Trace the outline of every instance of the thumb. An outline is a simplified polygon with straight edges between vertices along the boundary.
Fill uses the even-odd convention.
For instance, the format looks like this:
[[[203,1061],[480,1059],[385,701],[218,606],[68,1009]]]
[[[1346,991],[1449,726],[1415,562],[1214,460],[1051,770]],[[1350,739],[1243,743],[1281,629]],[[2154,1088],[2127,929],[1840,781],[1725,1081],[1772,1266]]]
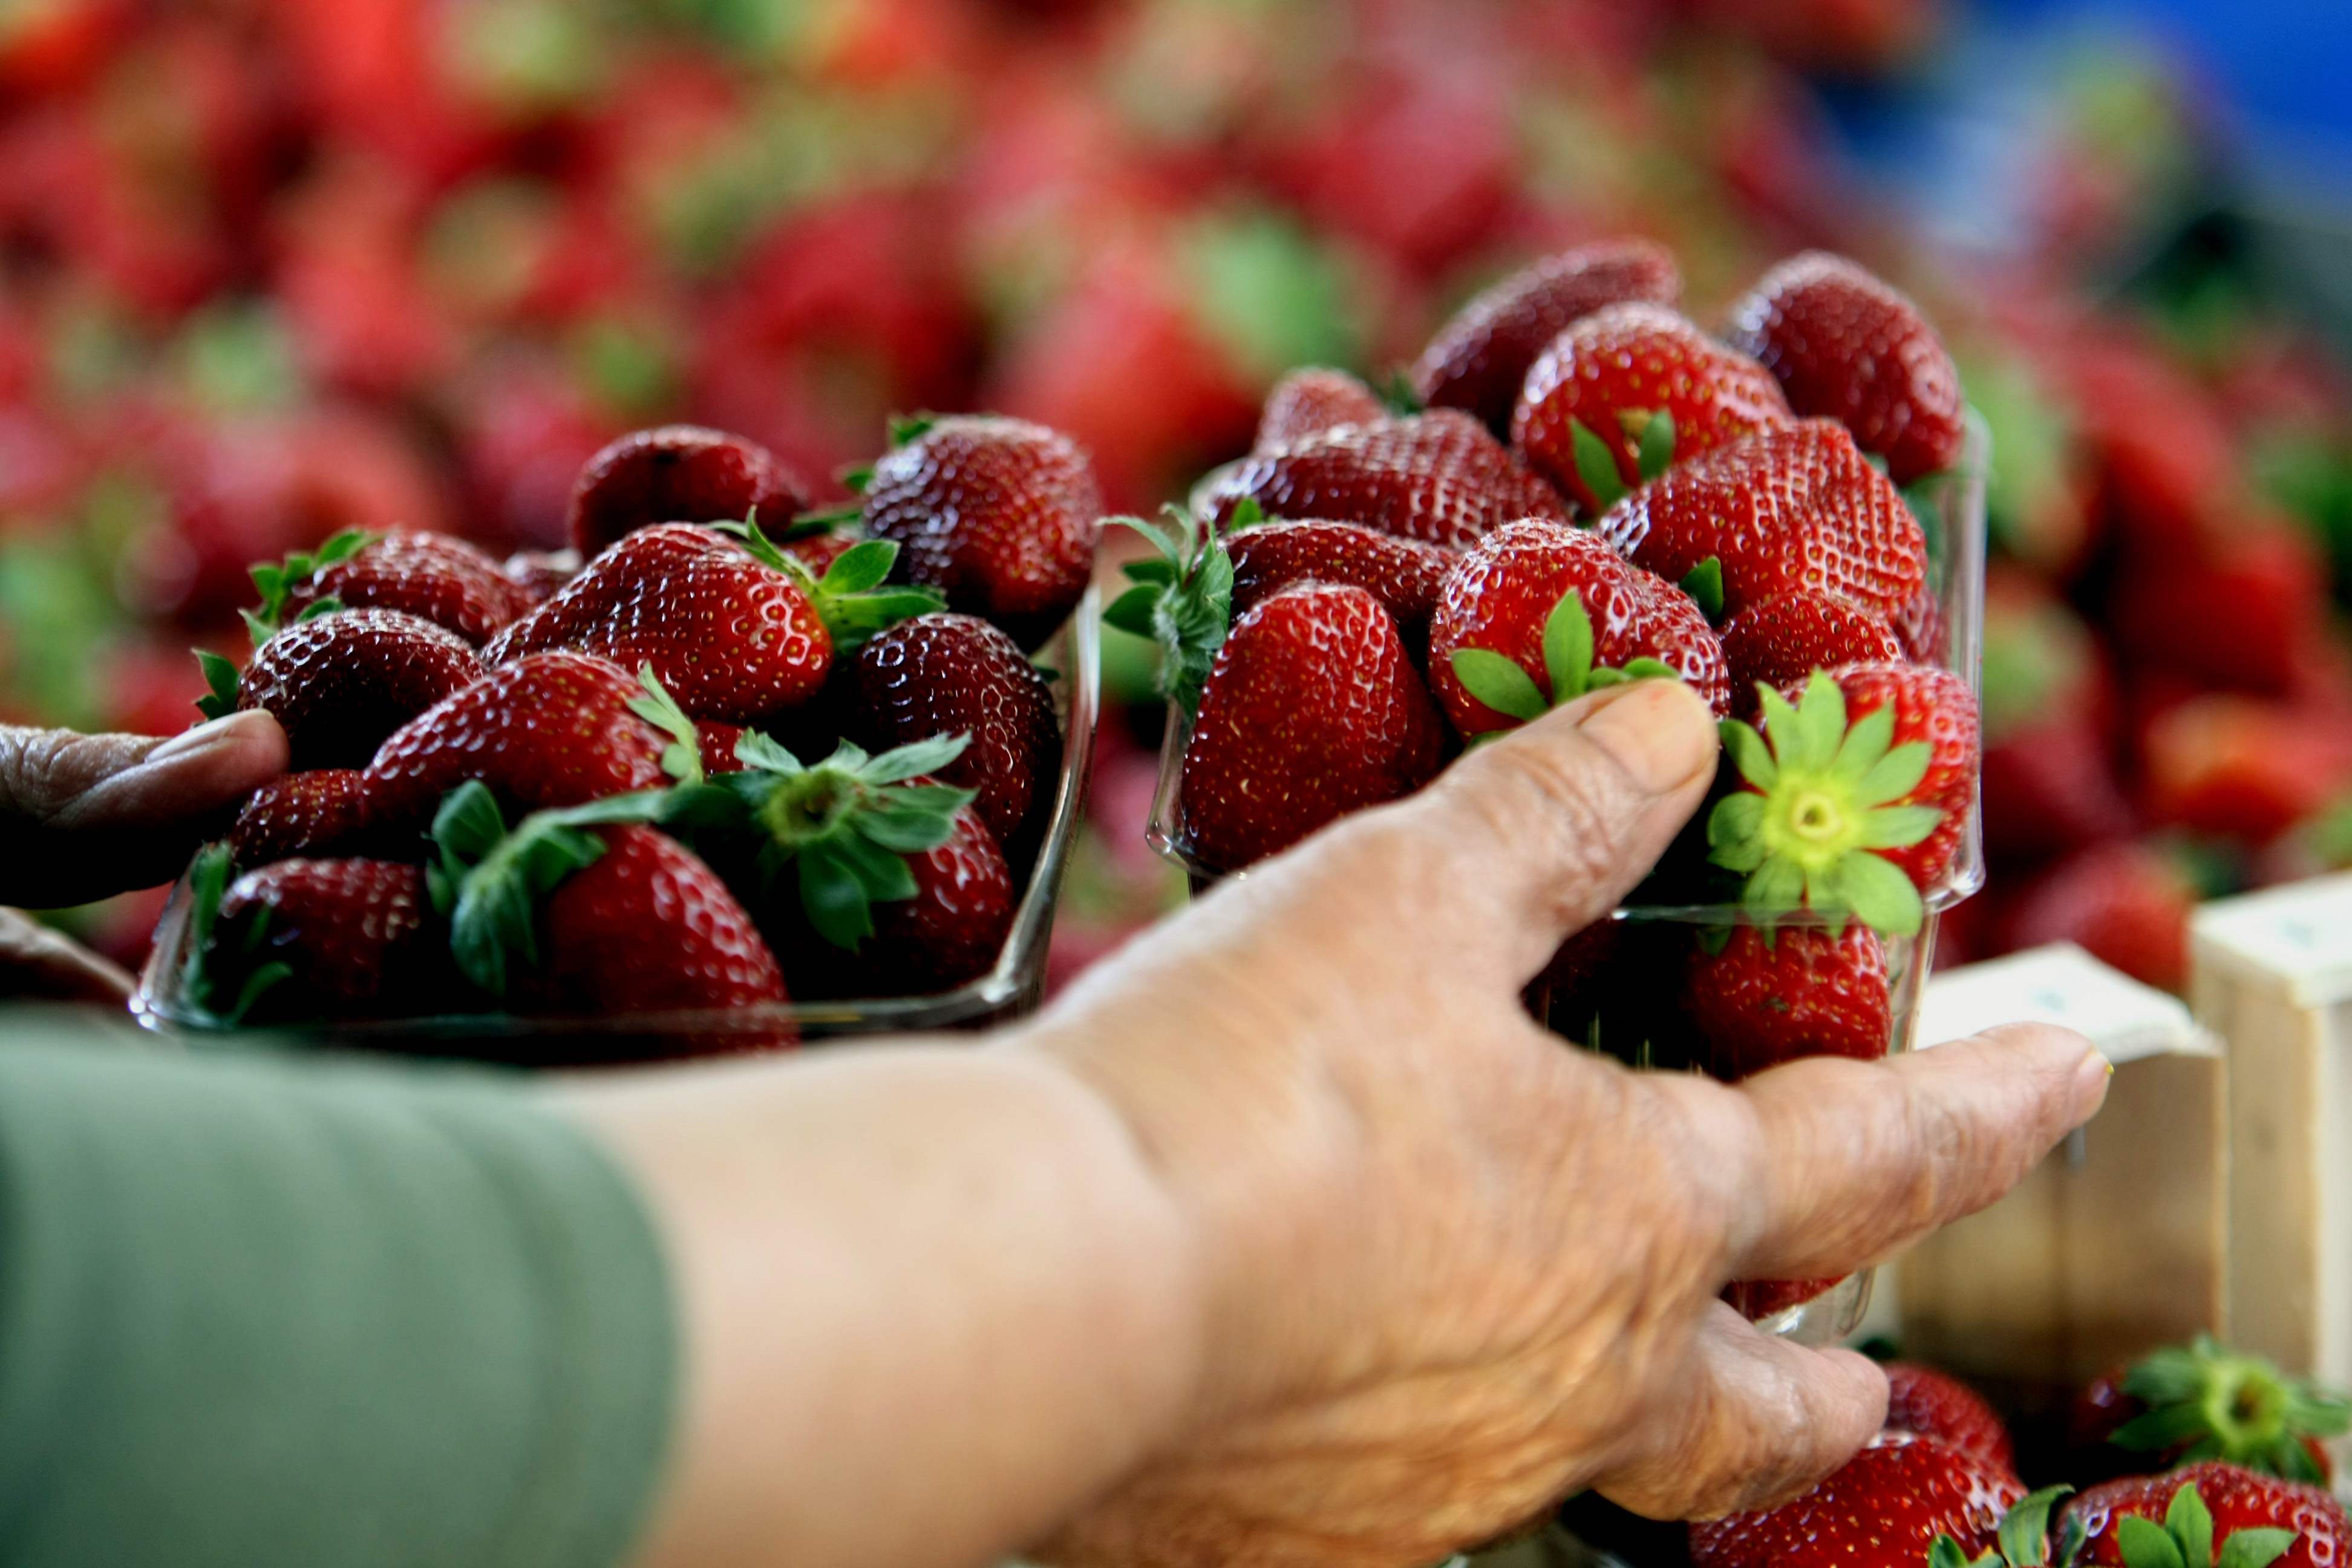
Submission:
[[[1467,753],[1425,792],[1384,814],[1383,829],[1397,837],[1401,866],[1412,863],[1402,843],[1417,839],[1438,851],[1448,892],[1446,931],[1462,942],[1464,957],[1479,954],[1508,965],[1515,986],[1542,965],[1564,937],[1606,913],[1649,871],[1703,799],[1715,774],[1718,743],[1714,721],[1703,700],[1680,681],[1645,680],[1610,689],[1564,706],[1502,740]]]
[[[285,771],[287,742],[274,717],[257,710],[233,714],[168,739],[0,726],[0,899],[34,907],[54,907],[171,879],[197,840],[253,789]]]

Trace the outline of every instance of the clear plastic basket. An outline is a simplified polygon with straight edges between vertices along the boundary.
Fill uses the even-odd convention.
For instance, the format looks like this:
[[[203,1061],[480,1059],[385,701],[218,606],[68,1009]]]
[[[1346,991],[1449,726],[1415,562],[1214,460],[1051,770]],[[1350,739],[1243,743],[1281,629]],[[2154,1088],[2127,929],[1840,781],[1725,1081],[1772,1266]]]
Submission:
[[[1929,584],[1941,616],[1941,645],[1937,662],[1963,677],[1976,692],[1979,683],[1985,552],[1985,488],[1991,446],[1986,425],[1971,409],[1962,461],[1954,468],[1919,481],[1907,492],[1927,539]],[[1928,912],[1917,936],[1882,939],[1890,987],[1890,1052],[1911,1047],[1925,979],[1930,968],[1938,914],[1974,894],[1985,881],[1980,820],[1972,810],[1949,869],[1923,897]],[[1171,705],[1148,832],[1154,849],[1188,871],[1197,890],[1228,875],[1244,877],[1201,860],[1184,836],[1181,805],[1182,760],[1191,738],[1191,722],[1181,708]],[[1759,1319],[1759,1326],[1803,1343],[1831,1344],[1853,1331],[1867,1307],[1870,1281],[1866,1272],[1838,1282],[1809,1300]],[[1626,924],[1628,936],[1647,945],[1756,921],[1755,915],[1733,904],[1644,902],[1640,890],[1609,918]],[[1531,1011],[1566,1034],[1603,1046],[1630,1037],[1601,1013],[1596,1034],[1591,1017],[1556,1018],[1556,999],[1539,981],[1528,996]],[[1775,925],[1822,924],[1819,916],[1774,916]],[[1196,509],[1217,476],[1212,473],[1192,491]],[[1658,1061],[1655,1066],[1702,1066],[1685,1061]]]
[[[1034,1012],[1042,1000],[1048,941],[1064,872],[1083,813],[1099,702],[1099,608],[1091,588],[1044,657],[1063,677],[1054,682],[1065,744],[1045,835],[1004,944],[989,972],[951,991],[915,996],[800,1002],[712,1011],[531,1018],[499,1013],[338,1022],[268,1029],[271,1037],[330,1047],[555,1065],[653,1058],[674,1054],[682,1039],[705,1051],[770,1041],[978,1028]],[[237,1032],[193,1003],[184,989],[190,932],[189,886],[184,876],[171,896],[131,1004],[135,1016],[150,1029],[195,1039]]]

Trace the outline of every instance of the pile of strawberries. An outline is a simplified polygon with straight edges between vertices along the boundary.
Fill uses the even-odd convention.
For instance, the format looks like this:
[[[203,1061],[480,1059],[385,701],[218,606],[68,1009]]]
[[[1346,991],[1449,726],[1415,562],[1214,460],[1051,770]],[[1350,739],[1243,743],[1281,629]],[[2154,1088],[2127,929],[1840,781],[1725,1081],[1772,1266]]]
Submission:
[[[1027,657],[1076,607],[1089,580],[1102,509],[1086,454],[1055,431],[1004,417],[961,416],[900,423],[889,451],[856,479],[863,504],[835,514],[807,514],[807,487],[769,451],[741,437],[688,426],[637,431],[594,455],[571,493],[571,550],[498,560],[440,533],[341,534],[315,551],[255,568],[254,652],[243,669],[207,653],[207,714],[266,708],[287,731],[294,771],[257,792],[194,868],[184,999],[222,1021],[273,1022],[503,1012],[582,1018],[739,1009],[800,999],[925,994],[965,984],[997,963],[1053,806],[1064,742],[1049,674]],[[685,1037],[716,1046],[788,1038],[782,1026]]]
[[[2320,1438],[2344,1433],[2352,1410],[2261,1361],[2200,1340],[2194,1347],[2171,1347],[2096,1380],[2075,1403],[2064,1467],[2081,1479],[2110,1476],[2079,1492],[2063,1483],[2029,1493],[2018,1475],[2013,1440],[1995,1413],[1966,1384],[1927,1367],[1889,1364],[1890,1401],[1885,1431],[1829,1479],[1786,1504],[1688,1526],[1688,1556],[1695,1568],[2325,1568],[2352,1552],[2352,1521],[2326,1489],[2332,1474]]]
[[[1686,681],[1724,721],[1725,763],[1716,796],[1636,898],[1652,906],[1742,906],[1745,916],[1709,926],[1606,922],[1563,948],[1547,981],[1554,1026],[1584,1036],[1608,1012],[1600,1044],[1655,1062],[1672,1054],[1733,1079],[1798,1054],[1884,1055],[1895,1030],[1887,944],[1921,934],[1930,905],[1968,890],[1959,849],[1977,792],[1979,728],[1970,681],[1945,666],[1947,629],[1927,534],[1904,487],[1945,483],[1965,445],[1959,381],[1940,342],[1909,300],[1849,260],[1807,253],[1773,267],[1733,309],[1727,339],[1711,338],[1675,310],[1681,285],[1672,257],[1645,241],[1595,243],[1539,262],[1473,300],[1427,346],[1393,409],[1364,384],[1332,370],[1294,371],[1268,399],[1255,451],[1207,480],[1177,531],[1139,523],[1160,545],[1109,618],[1163,643],[1168,692],[1184,711],[1178,814],[1161,831],[1196,873],[1238,872],[1342,815],[1419,790],[1458,752],[1608,684],[1652,678]]]

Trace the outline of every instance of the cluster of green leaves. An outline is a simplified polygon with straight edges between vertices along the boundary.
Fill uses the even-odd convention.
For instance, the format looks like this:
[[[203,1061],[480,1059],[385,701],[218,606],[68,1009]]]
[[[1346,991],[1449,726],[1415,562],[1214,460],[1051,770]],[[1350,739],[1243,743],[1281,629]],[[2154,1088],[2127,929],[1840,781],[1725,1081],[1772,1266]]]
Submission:
[[[2200,1335],[2191,1345],[2159,1349],[2131,1367],[2120,1386],[2147,1408],[2111,1435],[2109,1442],[2131,1451],[2171,1455],[2176,1464],[2216,1458],[2294,1481],[2324,1485],[2326,1478],[2301,1439],[2338,1436],[2352,1428],[2352,1403],[2304,1379],[2290,1377],[2266,1358],[2227,1350],[2208,1335]]]
[[[545,900],[563,880],[599,859],[607,847],[593,826],[651,822],[659,814],[666,797],[661,791],[607,797],[575,806],[532,813],[509,831],[494,795],[478,781],[467,781],[446,795],[431,828],[437,857],[426,868],[428,890],[436,910],[449,921],[452,954],[460,972],[488,995],[503,998],[516,968],[536,968],[541,961],[540,914]]]
[[[1948,1535],[1937,1537],[1927,1555],[1928,1568],[2072,1568],[2080,1555],[2086,1533],[2079,1518],[2067,1519],[2053,1565],[2050,1547],[2048,1520],[2053,1506],[2074,1489],[2062,1485],[2040,1489],[2021,1500],[2004,1517],[1997,1529],[1995,1548],[1969,1560],[1959,1543]]]
[[[259,908],[232,933],[221,931],[219,910],[234,869],[231,852],[226,842],[206,845],[196,854],[189,871],[190,930],[182,980],[182,991],[196,1006],[226,1026],[242,1023],[263,995],[291,975],[291,967],[280,960],[257,961],[268,942],[269,910]]]
[[[1707,834],[1712,862],[1747,878],[1741,901],[1755,911],[1775,913],[1808,909],[1841,919],[1849,915],[1886,934],[1915,935],[1924,922],[1924,901],[1907,875],[1879,851],[1912,847],[1925,840],[1943,820],[1942,809],[1906,802],[1925,778],[1932,755],[1925,742],[1893,746],[1894,708],[1885,704],[1849,726],[1843,693],[1827,674],[1815,670],[1797,705],[1762,686],[1764,733],[1736,719],[1721,725],[1724,744],[1748,787],[1720,800],[1708,819]]]
[[[1631,491],[1623,481],[1612,446],[1580,420],[1570,418],[1570,430],[1573,458],[1578,475],[1604,512]],[[1626,409],[1615,414],[1626,438],[1634,447],[1638,478],[1643,483],[1661,476],[1673,464],[1676,437],[1675,423],[1669,410]]]
[[[2295,1543],[2297,1531],[2268,1527],[2236,1530],[2216,1546],[2214,1520],[2193,1483],[2174,1493],[2162,1524],[2133,1515],[2116,1521],[2116,1538],[2126,1568],[2265,1568]]]
[[[1106,608],[1104,619],[1117,629],[1152,639],[1162,650],[1159,686],[1161,695],[1181,705],[1188,715],[1197,713],[1201,694],[1231,626],[1234,568],[1214,525],[1172,505],[1165,509],[1167,526],[1138,518],[1118,517],[1107,521],[1137,531],[1152,543],[1158,558],[1128,563],[1123,570],[1134,584]],[[1255,500],[1244,499],[1228,526],[1238,529],[1265,521]]]
[[[1564,593],[1547,617],[1541,646],[1549,693],[1543,692],[1515,659],[1489,648],[1469,647],[1454,650],[1450,662],[1455,677],[1473,698],[1497,712],[1524,722],[1590,691],[1637,679],[1681,679],[1673,668],[1654,658],[1638,657],[1621,668],[1594,666],[1594,630],[1579,590],[1572,588]]]
[[[287,624],[284,618],[291,592],[323,569],[351,558],[376,537],[363,530],[351,529],[335,533],[312,551],[289,552],[280,563],[259,563],[247,569],[261,600],[257,608],[241,612],[256,649]],[[341,609],[341,603],[330,595],[307,605],[295,619],[307,621]]]
[[[887,584],[900,551],[897,542],[886,540],[861,540],[834,560],[821,577],[762,531],[754,508],[741,522],[718,523],[718,530],[738,540],[757,561],[791,577],[808,598],[831,636],[836,656],[852,653],[877,633],[912,616],[941,610],[947,605],[943,595],[930,587]],[[797,521],[786,539],[830,529],[824,513]]]
[[[808,766],[773,739],[755,731],[744,734],[735,751],[743,770],[712,775],[699,784],[673,791],[661,819],[727,863],[751,865],[757,877],[761,900],[772,907],[790,871],[802,912],[824,939],[853,952],[873,931],[872,903],[913,899],[919,890],[907,858],[938,848],[952,835],[956,815],[976,796],[971,789],[909,782],[948,767],[969,745],[969,735],[939,736],[874,755],[845,741],[824,762]]]

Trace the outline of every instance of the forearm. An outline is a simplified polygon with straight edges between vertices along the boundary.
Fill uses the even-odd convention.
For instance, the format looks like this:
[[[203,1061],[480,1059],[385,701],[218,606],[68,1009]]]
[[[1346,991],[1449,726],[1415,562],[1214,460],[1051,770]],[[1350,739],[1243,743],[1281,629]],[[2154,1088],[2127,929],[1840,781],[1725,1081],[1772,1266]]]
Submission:
[[[642,1559],[661,1568],[707,1564],[969,1564],[1016,1551],[1108,1485],[1185,1418],[1201,1361],[1198,1269],[1185,1226],[1113,1114],[1074,1079],[1020,1047],[916,1044],[808,1057],[785,1068],[755,1065],[567,1090],[567,1103],[616,1151],[658,1219],[671,1259],[684,1346],[684,1394],[672,1468]]]

